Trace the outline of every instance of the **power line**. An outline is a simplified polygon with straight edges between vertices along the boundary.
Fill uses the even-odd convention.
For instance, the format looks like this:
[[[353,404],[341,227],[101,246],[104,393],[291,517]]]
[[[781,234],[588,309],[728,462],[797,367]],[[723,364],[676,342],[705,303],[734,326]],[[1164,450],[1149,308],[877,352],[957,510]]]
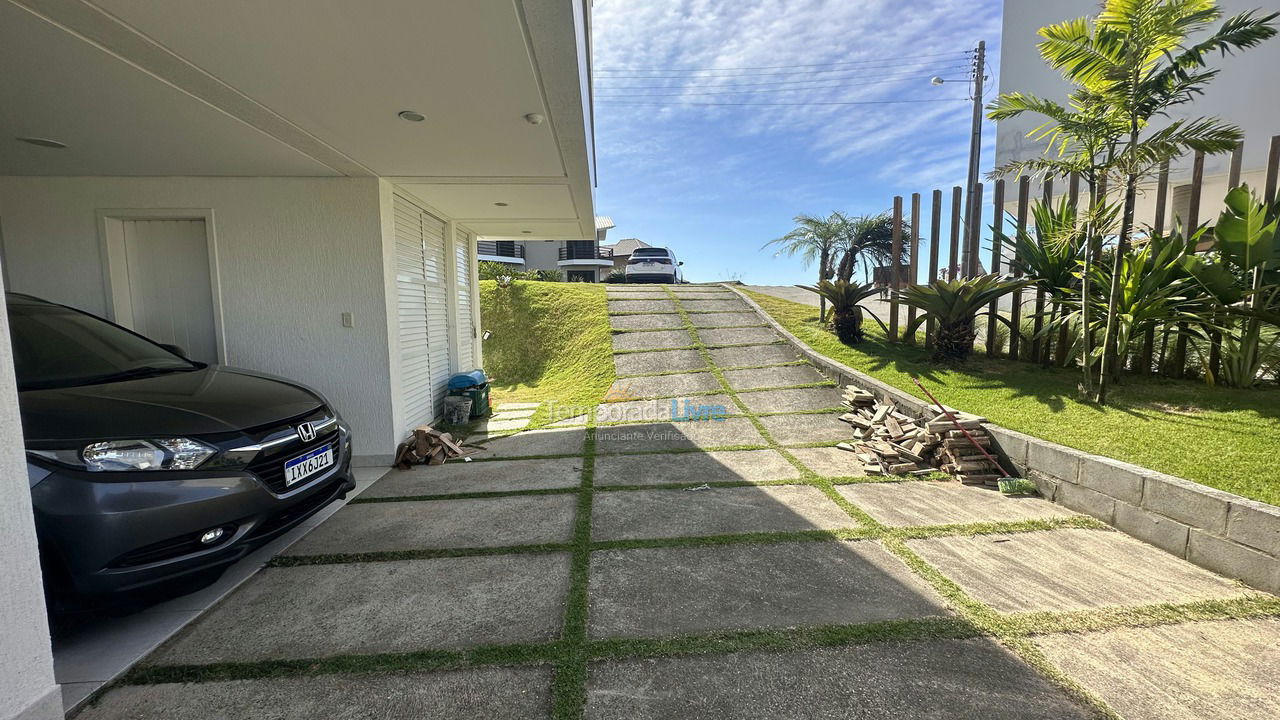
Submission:
[[[952,102],[959,101],[969,102],[971,98],[939,98],[937,99],[916,99],[873,101],[852,101],[830,102],[826,101],[808,102],[746,103],[704,102],[670,103],[654,102],[636,102],[626,101],[604,103],[610,105],[653,106],[675,107],[686,106],[787,106],[794,107],[831,105],[835,106],[856,105],[872,105],[918,103]]]
[[[971,50],[940,53],[915,55],[892,58],[874,58],[861,60],[823,63],[768,66],[752,66],[717,68],[643,67],[637,68],[595,68],[592,72],[680,72],[684,73],[697,72],[713,72],[737,70],[759,70],[816,67],[825,67],[839,65],[854,65],[871,63],[900,62],[922,58],[942,57],[973,54]]]
[[[597,89],[608,90],[702,88],[723,89],[757,86],[784,85],[819,82],[828,82],[859,79],[870,77],[879,79],[898,78],[917,76],[923,70],[917,69],[900,73],[861,75],[855,75],[840,77],[828,77],[807,79],[798,79],[743,83],[717,84],[690,84],[678,82],[665,85],[596,85]],[[935,73],[944,73],[965,68],[964,64],[952,66],[934,66],[931,71]],[[700,80],[711,78],[696,78]]]
[[[625,80],[648,79],[686,80],[705,80],[728,79],[742,77],[778,77],[798,75],[811,75],[823,73],[854,72],[906,69],[919,69],[939,66],[938,63],[948,63],[946,67],[964,67],[968,64],[961,62],[964,58],[956,58],[931,62],[909,63],[898,62],[871,66],[850,67],[814,68],[787,70],[779,72],[738,71],[730,73],[706,74],[669,73],[661,74],[625,74],[597,75],[598,80]]]

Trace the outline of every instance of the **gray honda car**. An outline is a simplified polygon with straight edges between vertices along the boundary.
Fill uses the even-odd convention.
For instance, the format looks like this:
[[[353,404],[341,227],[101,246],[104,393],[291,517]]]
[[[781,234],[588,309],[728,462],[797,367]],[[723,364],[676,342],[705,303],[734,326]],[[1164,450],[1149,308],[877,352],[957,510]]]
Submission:
[[[180,348],[162,345],[91,314],[23,295],[6,296],[35,521],[47,584],[57,598],[134,590],[185,577],[218,571],[354,489],[350,465],[351,434],[340,416],[318,392],[291,381],[241,369],[203,364],[184,358]]]

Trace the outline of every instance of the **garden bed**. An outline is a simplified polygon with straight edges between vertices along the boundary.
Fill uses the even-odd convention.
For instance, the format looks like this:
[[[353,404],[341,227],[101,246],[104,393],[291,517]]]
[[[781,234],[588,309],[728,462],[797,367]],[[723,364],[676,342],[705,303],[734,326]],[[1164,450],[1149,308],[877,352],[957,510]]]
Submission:
[[[1077,392],[1078,372],[1013,361],[974,357],[962,367],[945,367],[930,363],[923,348],[888,344],[879,329],[869,322],[866,341],[854,347],[841,344],[829,330],[819,325],[816,308],[749,291],[747,295],[792,334],[822,354],[919,398],[910,376],[918,376],[948,405],[983,416],[1003,427],[1088,452],[1122,460],[1271,504],[1280,503],[1280,476],[1275,467],[1276,450],[1280,447],[1280,389],[1269,387],[1246,390],[1210,387],[1198,381],[1129,377],[1115,391],[1107,408],[1082,401]]]

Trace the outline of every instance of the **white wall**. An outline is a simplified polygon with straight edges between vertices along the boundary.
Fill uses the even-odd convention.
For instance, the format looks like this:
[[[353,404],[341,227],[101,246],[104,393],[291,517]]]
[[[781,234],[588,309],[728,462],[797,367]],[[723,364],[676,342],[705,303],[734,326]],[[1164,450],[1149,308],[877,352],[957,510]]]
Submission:
[[[560,248],[564,247],[564,242],[527,241],[523,243],[525,250],[525,262],[524,269],[563,270],[557,264],[559,259],[558,254]]]
[[[7,314],[0,312],[0,545],[3,549],[3,567],[0,584],[0,701],[0,718],[62,718],[61,695],[54,679],[49,633],[46,619],[30,495],[27,479],[22,430],[18,410]]]
[[[107,289],[101,266],[97,210],[163,208],[212,209],[219,273],[227,363],[293,378],[323,391],[351,423],[356,434],[355,455],[389,459],[397,440],[392,422],[393,401],[388,333],[394,331],[384,291],[395,275],[387,276],[380,194],[386,182],[375,179],[323,178],[172,178],[0,177],[0,220],[11,288],[98,314],[107,314]],[[342,312],[354,312],[355,328],[342,328]]]
[[[1280,134],[1280,94],[1273,91],[1280,62],[1280,39],[1274,38],[1257,47],[1225,58],[1213,56],[1209,65],[1222,71],[1194,103],[1174,108],[1171,118],[1217,116],[1242,128],[1246,135],[1244,163],[1247,179],[1261,177],[1247,174],[1265,167],[1268,144],[1272,136]],[[1099,1],[1094,0],[1005,0],[999,87],[1001,92],[1023,91],[1059,100],[1064,100],[1070,89],[1057,72],[1043,63],[1036,47],[1039,27],[1073,18],[1098,14]],[[1028,115],[997,124],[996,164],[1037,155],[1043,151],[1043,145],[1024,136],[1045,120],[1041,115]],[[1276,0],[1218,0],[1226,17],[1261,7],[1263,13],[1277,11]],[[1206,158],[1206,176],[1225,175],[1228,169],[1228,155]],[[1189,161],[1175,168],[1171,175],[1175,183],[1189,174]],[[1215,204],[1222,194],[1214,190]]]

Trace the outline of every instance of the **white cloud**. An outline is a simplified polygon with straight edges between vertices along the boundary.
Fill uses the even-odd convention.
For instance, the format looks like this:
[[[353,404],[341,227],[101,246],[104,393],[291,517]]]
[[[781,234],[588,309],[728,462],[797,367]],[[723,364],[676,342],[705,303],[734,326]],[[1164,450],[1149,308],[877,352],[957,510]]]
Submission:
[[[691,145],[708,126],[748,144],[781,139],[818,162],[858,164],[864,156],[890,154],[894,158],[872,173],[915,180],[951,178],[957,149],[962,158],[967,149],[968,106],[965,102],[861,105],[709,106],[680,104],[686,102],[860,102],[964,96],[963,84],[931,86],[927,79],[934,74],[963,78],[963,55],[925,57],[967,50],[980,38],[986,38],[995,60],[999,35],[1000,0],[700,0],[596,0],[593,15],[599,148],[602,159],[618,168],[678,171],[677,166],[699,150]],[[666,69],[771,67],[856,62],[837,71],[783,76],[780,69],[699,73],[696,81],[639,75],[672,75]],[[702,92],[739,93],[695,96],[689,85],[734,85],[834,77],[843,79],[809,86],[846,84],[846,88],[748,94],[741,90],[777,89],[777,84],[752,88],[700,88]],[[659,102],[661,106],[625,105],[621,102]]]

